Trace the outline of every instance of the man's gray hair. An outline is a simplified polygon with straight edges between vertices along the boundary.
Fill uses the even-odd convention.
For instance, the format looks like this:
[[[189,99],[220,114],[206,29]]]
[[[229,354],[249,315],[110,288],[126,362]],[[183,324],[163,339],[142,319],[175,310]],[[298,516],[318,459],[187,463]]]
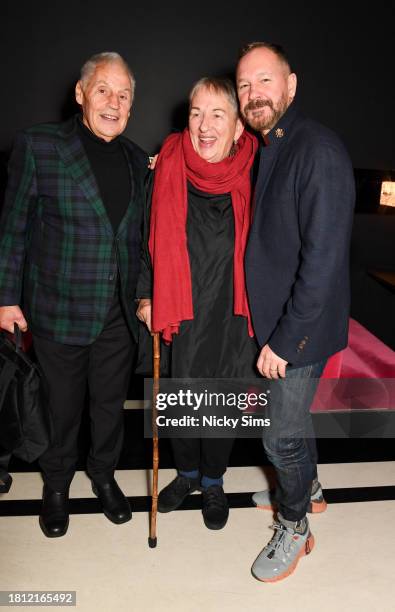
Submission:
[[[190,107],[193,98],[200,89],[203,88],[211,90],[218,94],[223,94],[227,98],[237,115],[239,111],[238,108],[238,104],[236,92],[233,84],[230,79],[223,77],[203,77],[194,84],[189,95],[189,101]]]
[[[134,75],[128,64],[119,53],[106,51],[106,52],[97,53],[90,57],[83,65],[80,72],[80,79],[83,85],[87,84],[94,73],[97,66],[101,64],[111,63],[113,62],[120,63],[124,67],[130,78],[131,84],[131,97],[133,101],[136,83]]]

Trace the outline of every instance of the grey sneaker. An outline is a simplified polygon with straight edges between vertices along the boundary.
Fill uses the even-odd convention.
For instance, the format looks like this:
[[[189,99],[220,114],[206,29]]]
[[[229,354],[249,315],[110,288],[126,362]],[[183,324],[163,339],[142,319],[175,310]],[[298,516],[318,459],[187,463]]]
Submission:
[[[323,513],[327,508],[327,503],[323,495],[322,487],[318,481],[314,481],[312,490],[316,489],[315,492],[311,494],[310,502],[307,511],[309,513]],[[257,508],[269,510],[276,510],[277,508],[274,492],[273,490],[264,490],[256,493],[252,496],[252,500]]]
[[[288,527],[278,521],[273,524],[274,534],[270,541],[258,556],[251,569],[253,576],[259,580],[265,582],[275,582],[283,579],[290,575],[295,569],[300,558],[310,553],[314,546],[314,538],[310,531],[307,519],[305,529],[301,534],[298,530],[298,523],[294,524],[295,528]]]

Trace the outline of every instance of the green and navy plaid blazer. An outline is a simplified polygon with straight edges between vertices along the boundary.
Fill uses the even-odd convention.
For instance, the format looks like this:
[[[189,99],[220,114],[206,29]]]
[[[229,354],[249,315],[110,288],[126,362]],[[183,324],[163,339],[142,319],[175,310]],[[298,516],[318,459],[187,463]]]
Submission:
[[[115,235],[98,191],[98,187],[77,131],[75,118],[63,124],[43,124],[28,129],[17,136],[9,167],[9,178],[0,225],[0,306],[20,305],[28,322],[30,330],[38,336],[65,344],[88,345],[99,335],[110,307],[119,273],[122,298],[131,331],[137,336],[137,320],[135,316],[135,291],[139,270],[142,216],[145,197],[144,183],[148,170],[148,157],[139,147],[126,138],[120,138],[128,159],[131,175],[131,198],[126,212]]]

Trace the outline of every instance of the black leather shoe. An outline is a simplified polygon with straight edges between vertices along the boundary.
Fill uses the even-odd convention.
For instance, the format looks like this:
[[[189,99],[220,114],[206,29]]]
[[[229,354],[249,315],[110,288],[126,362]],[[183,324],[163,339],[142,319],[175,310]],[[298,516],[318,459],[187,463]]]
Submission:
[[[13,480],[10,474],[3,472],[0,476],[0,493],[8,493],[11,487],[12,482]]]
[[[179,507],[187,496],[200,488],[200,478],[193,479],[182,476],[178,476],[158,494],[158,511],[162,513],[173,511]]]
[[[217,485],[213,485],[202,490],[202,512],[205,525],[208,529],[217,530],[221,529],[226,525],[229,514],[229,507],[227,498],[223,490],[222,486]]]
[[[92,489],[95,495],[98,497],[105,515],[110,521],[116,524],[121,524],[131,520],[132,516],[131,508],[127,499],[119,487],[115,480],[113,480],[104,484],[92,483]]]
[[[43,500],[41,512],[39,519],[39,523],[42,530],[45,535],[50,538],[63,536],[67,531],[69,524],[69,495],[68,490],[65,492],[61,492],[53,491],[48,485],[44,485],[43,492]]]

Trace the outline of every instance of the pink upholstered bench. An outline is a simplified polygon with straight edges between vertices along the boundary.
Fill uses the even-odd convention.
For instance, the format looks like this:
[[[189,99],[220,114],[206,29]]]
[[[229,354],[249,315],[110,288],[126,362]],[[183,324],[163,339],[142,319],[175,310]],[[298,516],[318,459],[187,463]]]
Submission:
[[[354,409],[395,410],[395,352],[355,320],[350,319],[349,334],[349,343],[347,348],[333,356],[329,359],[320,382],[312,408],[312,412],[319,412],[329,410],[347,410]],[[359,379],[353,381],[342,379]],[[360,379],[369,379],[365,381]]]

